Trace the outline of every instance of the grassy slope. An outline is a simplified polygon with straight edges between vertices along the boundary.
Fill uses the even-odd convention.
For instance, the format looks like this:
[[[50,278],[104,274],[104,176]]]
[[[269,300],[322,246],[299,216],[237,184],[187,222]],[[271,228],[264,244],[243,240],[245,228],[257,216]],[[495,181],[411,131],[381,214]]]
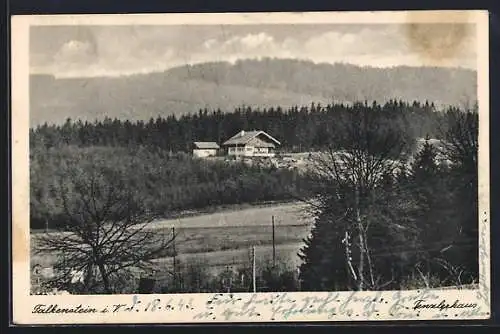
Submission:
[[[248,261],[248,251],[251,246],[257,246],[258,253],[270,256],[272,239],[271,216],[275,215],[275,237],[278,253],[285,257],[292,255],[291,261],[296,261],[295,254],[302,245],[302,239],[308,235],[312,221],[303,214],[303,205],[295,203],[226,211],[204,215],[187,217],[176,220],[166,220],[157,222],[151,227],[158,229],[158,233],[164,233],[166,237],[170,236],[172,226],[176,227],[177,239],[176,245],[181,259],[196,258],[206,259],[209,266],[220,266],[228,263]],[[37,234],[32,233],[31,238],[32,251],[31,264],[40,264],[47,267],[56,260],[55,255],[34,255],[34,249]],[[168,259],[164,259],[159,262],[171,261]]]

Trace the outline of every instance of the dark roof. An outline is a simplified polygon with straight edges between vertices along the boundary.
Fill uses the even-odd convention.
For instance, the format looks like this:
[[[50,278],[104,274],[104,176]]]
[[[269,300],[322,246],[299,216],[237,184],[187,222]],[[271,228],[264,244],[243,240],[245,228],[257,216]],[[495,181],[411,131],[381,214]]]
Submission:
[[[235,135],[221,145],[227,146],[228,145],[244,145],[254,138],[260,135],[264,135],[265,136],[272,141],[279,145],[281,143],[280,142],[268,134],[263,131],[241,131]]]
[[[218,149],[220,148],[218,144],[215,142],[194,142],[194,144],[195,148],[200,149]]]

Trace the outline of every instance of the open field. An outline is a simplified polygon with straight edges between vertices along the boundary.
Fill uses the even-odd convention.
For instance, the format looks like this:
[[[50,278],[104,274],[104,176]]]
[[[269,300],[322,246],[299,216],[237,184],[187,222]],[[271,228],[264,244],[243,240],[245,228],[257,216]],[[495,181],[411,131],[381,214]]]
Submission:
[[[171,237],[172,227],[175,227],[176,239],[176,248],[179,254],[178,259],[182,262],[202,261],[210,268],[215,270],[220,266],[223,270],[226,265],[247,265],[249,260],[249,251],[252,246],[256,246],[256,260],[258,267],[260,262],[270,259],[272,255],[272,229],[271,220],[273,215],[275,222],[275,235],[276,251],[278,258],[292,264],[298,264],[297,252],[303,244],[302,240],[308,235],[312,224],[312,219],[307,217],[303,211],[304,205],[299,203],[286,204],[222,211],[221,212],[160,221],[152,223],[151,228],[156,229],[167,238]],[[53,265],[57,258],[57,254],[49,254],[37,255],[34,251],[39,233],[31,233],[31,265],[39,264],[44,267]],[[164,263],[169,267],[173,258],[157,259],[161,268]]]
[[[184,253],[177,257],[180,264],[199,264],[206,265],[210,272],[216,273],[226,269],[235,269],[245,267],[249,268],[251,265],[251,251],[250,247],[246,248],[242,248],[238,249],[198,253]],[[303,245],[302,241],[290,243],[280,244],[276,245],[276,258],[278,263],[285,264],[291,268],[297,268],[300,264],[300,260],[297,254]],[[258,272],[272,261],[272,245],[266,244],[255,247],[256,259],[256,266]],[[160,279],[166,275],[166,272],[172,270],[173,266],[173,258],[162,258],[155,261],[159,268],[160,273],[157,273],[157,278]]]
[[[309,225],[312,219],[303,212],[306,206],[302,203],[288,203],[286,204],[280,204],[252,207],[242,209],[228,210],[224,210],[214,213],[206,214],[175,219],[162,220],[155,222],[152,228],[195,228],[218,227],[238,227],[261,226],[270,226],[272,217],[275,216],[275,226],[298,225]]]
[[[271,224],[271,217],[275,215],[275,225],[293,225],[304,224],[308,225],[312,222],[312,218],[303,210],[307,208],[307,204],[300,202],[266,202],[268,203],[250,204],[240,204],[210,207],[210,208],[193,211],[187,210],[173,214],[171,218],[162,219],[152,222],[149,229],[181,228],[208,227],[251,226],[262,226]],[[31,234],[32,238],[41,233],[45,233],[44,229],[31,229]],[[49,232],[54,233],[62,233],[51,229],[49,228]]]

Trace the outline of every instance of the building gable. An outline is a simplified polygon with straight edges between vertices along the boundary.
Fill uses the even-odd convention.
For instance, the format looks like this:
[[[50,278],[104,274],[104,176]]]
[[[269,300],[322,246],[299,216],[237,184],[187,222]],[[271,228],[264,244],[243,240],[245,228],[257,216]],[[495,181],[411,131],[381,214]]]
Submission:
[[[241,131],[235,135],[225,142],[224,141],[223,146],[243,145],[247,145],[250,141],[258,137],[261,141],[273,143],[279,146],[280,142],[268,134],[263,131]]]
[[[263,135],[259,135],[249,140],[246,145],[255,147],[266,148],[275,148],[276,146],[269,138]]]

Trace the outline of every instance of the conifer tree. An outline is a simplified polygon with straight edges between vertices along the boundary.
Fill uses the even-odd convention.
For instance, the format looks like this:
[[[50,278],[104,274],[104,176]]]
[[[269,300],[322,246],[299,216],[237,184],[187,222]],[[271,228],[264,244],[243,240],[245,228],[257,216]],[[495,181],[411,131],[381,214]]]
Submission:
[[[440,230],[444,227],[439,208],[444,189],[440,186],[441,181],[436,162],[437,150],[430,142],[427,136],[421,149],[417,153],[411,168],[410,183],[412,188],[413,194],[419,206],[419,210],[416,218],[419,231],[419,237],[425,249],[421,254],[426,273],[432,270],[430,262],[439,253],[439,249],[432,249],[441,246],[435,242],[443,241],[443,235]],[[448,246],[443,243],[442,248]],[[443,242],[449,241],[449,239]]]
[[[450,167],[451,192],[452,196],[453,218],[455,222],[455,228],[457,235],[457,245],[450,254],[450,260],[456,265],[461,265],[470,277],[478,277],[478,254],[476,250],[479,243],[479,235],[478,231],[480,219],[479,215],[478,180],[478,146],[479,116],[476,104],[472,109],[463,111],[456,109],[448,110],[445,116],[445,124],[443,134],[444,155],[452,163]]]
[[[392,280],[391,274],[380,268],[372,252],[386,243],[404,243],[407,239],[406,233],[413,230],[410,225],[404,218],[404,212],[410,205],[404,202],[405,199],[394,196],[382,186],[392,186],[390,181],[408,141],[402,128],[398,129],[387,127],[376,112],[359,104],[339,122],[343,130],[330,139],[328,151],[318,156],[315,166],[317,186],[316,191],[320,205],[314,233],[302,251],[303,264],[301,270],[302,279],[306,286],[316,289],[334,289],[332,278],[327,271],[336,276],[345,289],[353,288],[354,281],[356,290],[375,289]],[[349,274],[341,278],[330,272],[340,266]],[[381,238],[379,231],[387,237]],[[339,146],[345,149],[339,152]],[[389,241],[387,236],[395,238]]]

